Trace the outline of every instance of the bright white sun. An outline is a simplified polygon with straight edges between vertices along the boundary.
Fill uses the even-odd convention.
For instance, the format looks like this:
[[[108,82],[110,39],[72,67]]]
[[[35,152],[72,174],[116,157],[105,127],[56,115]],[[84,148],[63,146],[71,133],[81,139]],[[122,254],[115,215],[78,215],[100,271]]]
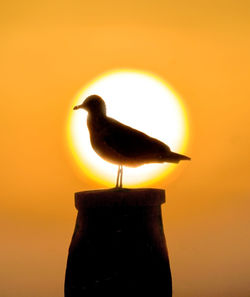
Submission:
[[[107,115],[127,125],[137,129],[149,135],[162,141],[170,146],[171,150],[179,153],[183,153],[187,142],[187,122],[184,107],[179,97],[169,86],[165,81],[150,73],[131,70],[119,70],[106,73],[91,82],[78,92],[72,103],[68,125],[68,133],[70,148],[77,163],[84,174],[99,182],[108,186],[115,186],[117,170],[117,166],[109,163],[100,158],[91,147],[87,125],[87,112],[83,110],[73,111],[73,106],[81,104],[86,97],[93,94],[96,94],[102,97],[106,103],[107,111]],[[149,164],[134,168],[124,167],[123,180],[124,186],[143,185],[150,184],[161,178],[165,177],[176,165],[164,163],[166,164]]]

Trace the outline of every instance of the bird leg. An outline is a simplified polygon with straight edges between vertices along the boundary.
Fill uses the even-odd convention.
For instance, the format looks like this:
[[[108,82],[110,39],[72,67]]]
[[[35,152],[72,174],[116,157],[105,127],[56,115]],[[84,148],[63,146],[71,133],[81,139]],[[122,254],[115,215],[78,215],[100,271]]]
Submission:
[[[120,165],[120,188],[122,188],[122,183],[123,171],[123,167],[124,166]]]
[[[122,165],[119,165],[118,168],[116,183],[116,188],[122,188],[122,181],[123,169]]]
[[[118,165],[118,169],[116,183],[116,188],[120,187],[119,186],[120,174],[120,165]]]

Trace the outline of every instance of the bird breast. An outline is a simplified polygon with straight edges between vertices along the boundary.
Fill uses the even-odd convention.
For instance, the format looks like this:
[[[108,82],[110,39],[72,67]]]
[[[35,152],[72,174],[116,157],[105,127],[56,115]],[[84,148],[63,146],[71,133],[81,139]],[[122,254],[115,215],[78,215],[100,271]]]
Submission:
[[[88,117],[87,124],[89,131],[90,137],[90,141],[93,148],[96,152],[99,155],[105,160],[114,164],[120,164],[124,163],[122,155],[107,144],[105,140],[107,136],[110,132],[107,124],[106,119],[97,117],[93,118],[94,117]]]

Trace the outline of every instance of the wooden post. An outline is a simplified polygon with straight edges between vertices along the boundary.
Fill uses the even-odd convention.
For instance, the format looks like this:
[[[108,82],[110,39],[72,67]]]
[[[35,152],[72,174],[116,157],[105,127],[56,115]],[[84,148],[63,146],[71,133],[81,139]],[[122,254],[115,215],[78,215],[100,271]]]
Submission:
[[[150,294],[155,297],[160,296],[172,296],[172,288],[171,273],[162,222],[161,209],[161,204],[165,202],[165,191],[158,189],[115,189],[79,192],[75,194],[75,204],[78,211],[75,229],[70,246],[67,264],[65,282],[65,297],[106,296],[112,297],[131,296],[142,296]]]

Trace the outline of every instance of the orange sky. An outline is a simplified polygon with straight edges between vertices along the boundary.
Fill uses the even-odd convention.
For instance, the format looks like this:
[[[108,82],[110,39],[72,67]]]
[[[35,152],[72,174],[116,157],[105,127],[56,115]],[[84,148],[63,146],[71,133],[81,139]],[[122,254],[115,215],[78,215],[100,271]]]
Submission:
[[[65,124],[73,98],[81,87],[105,71],[124,67],[153,72],[169,82],[182,97],[187,108],[190,122],[190,140],[187,152],[193,159],[188,165],[179,165],[175,179],[163,180],[152,186],[166,189],[167,202],[162,211],[173,276],[174,297],[250,297],[250,257],[249,214],[250,200],[249,166],[250,136],[250,82],[250,4],[244,0],[181,1],[89,1],[12,1],[1,3],[0,15],[1,105],[1,202],[0,295],[6,297],[52,296],[57,297],[63,296],[64,275],[68,248],[73,230],[76,214],[73,201],[73,193],[80,190],[101,188],[102,184],[97,184],[87,178],[81,179],[67,149]]]

